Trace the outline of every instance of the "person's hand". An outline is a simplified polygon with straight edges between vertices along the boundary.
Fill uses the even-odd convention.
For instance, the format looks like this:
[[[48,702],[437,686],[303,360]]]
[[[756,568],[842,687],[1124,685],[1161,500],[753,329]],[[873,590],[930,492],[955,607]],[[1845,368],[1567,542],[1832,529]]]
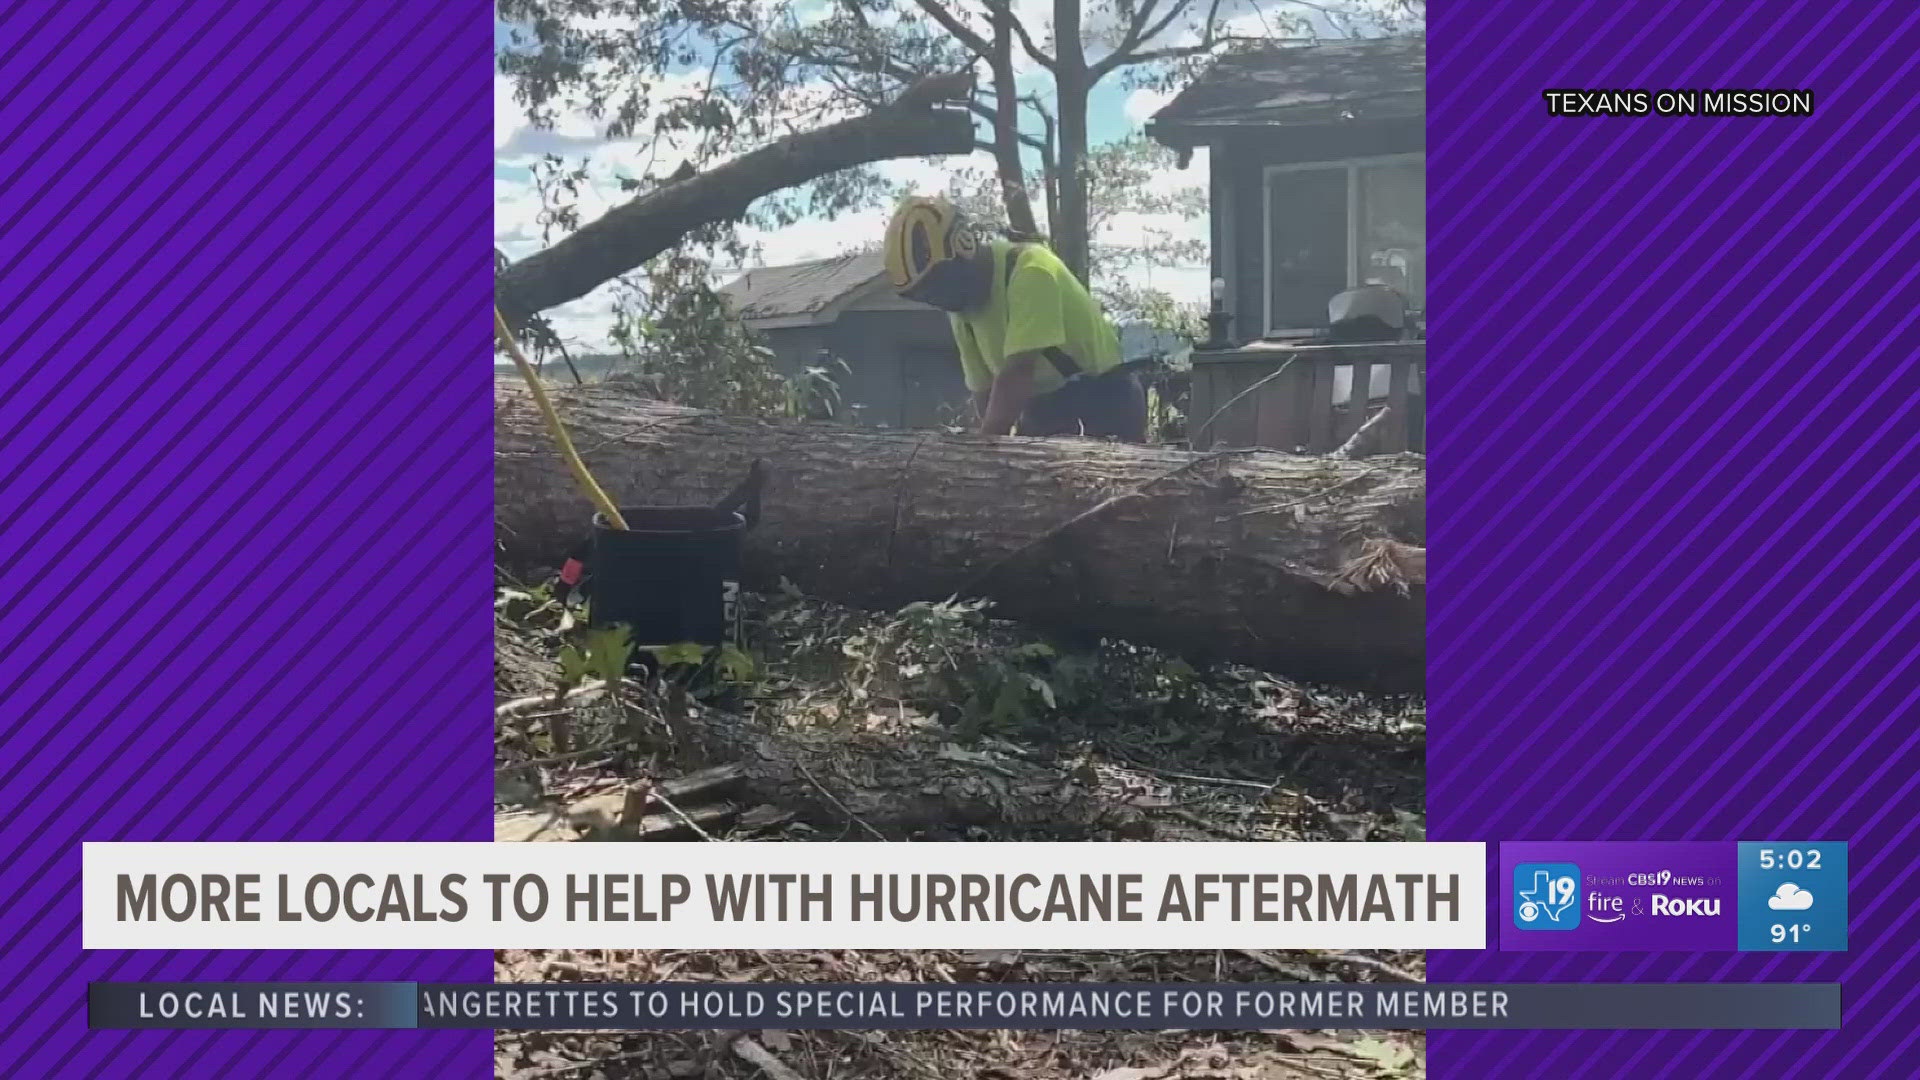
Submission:
[[[1040,358],[1037,353],[1024,353],[1017,356],[999,373],[990,389],[980,429],[981,434],[999,436],[1010,435],[1016,423],[1033,397],[1032,381],[1034,369]]]

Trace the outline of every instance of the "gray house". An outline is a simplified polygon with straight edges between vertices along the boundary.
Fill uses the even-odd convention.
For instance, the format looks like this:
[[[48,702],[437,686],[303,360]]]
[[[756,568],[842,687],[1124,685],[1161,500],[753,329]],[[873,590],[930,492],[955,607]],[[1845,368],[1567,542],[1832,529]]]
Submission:
[[[749,270],[720,290],[742,323],[765,336],[782,371],[792,374],[815,362],[822,350],[847,363],[850,373],[837,376],[846,419],[859,423],[895,427],[928,427],[944,423],[965,408],[968,398],[947,315],[935,309],[899,298],[889,286],[879,254],[854,254],[793,265]]]
[[[1255,50],[1226,56],[1150,119],[1147,134],[1187,157],[1197,147],[1208,147],[1211,177],[1212,276],[1227,283],[1224,300],[1234,342],[1293,337],[1326,325],[1328,299],[1348,287],[1378,281],[1400,289],[1417,312],[1425,307],[1425,36],[1400,36]]]
[[[1218,338],[1193,354],[1189,437],[1195,447],[1259,446],[1319,453],[1336,448],[1384,411],[1374,436],[1382,449],[1424,450],[1427,394],[1424,333],[1427,278],[1425,211],[1425,37],[1399,36],[1300,46],[1261,48],[1225,56],[1152,118],[1147,133],[1187,158],[1200,146],[1210,151],[1212,272],[1221,291],[1213,317]],[[1371,283],[1393,286],[1407,298],[1413,323],[1400,341],[1340,345],[1326,339],[1329,300],[1351,287]]]

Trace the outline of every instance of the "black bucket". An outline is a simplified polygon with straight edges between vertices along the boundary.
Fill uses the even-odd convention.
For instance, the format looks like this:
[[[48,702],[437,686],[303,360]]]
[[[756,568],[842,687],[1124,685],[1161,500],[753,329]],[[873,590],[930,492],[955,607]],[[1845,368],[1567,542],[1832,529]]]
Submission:
[[[716,506],[621,506],[627,530],[613,529],[596,513],[581,586],[590,604],[590,625],[597,627],[625,624],[636,649],[690,643],[710,647],[741,644],[740,581],[742,535],[758,518],[761,470],[757,463],[744,485]]]
[[[635,646],[662,646],[685,643],[713,646],[739,643],[738,595],[741,537],[747,525],[741,512],[711,508],[634,506],[620,508],[629,528],[624,531],[611,528],[596,514],[590,568],[590,620],[593,626],[628,625]]]

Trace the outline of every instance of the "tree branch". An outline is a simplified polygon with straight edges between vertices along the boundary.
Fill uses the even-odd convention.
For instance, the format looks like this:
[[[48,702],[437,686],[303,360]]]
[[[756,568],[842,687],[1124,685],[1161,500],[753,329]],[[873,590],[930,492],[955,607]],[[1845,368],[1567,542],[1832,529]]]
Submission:
[[[994,51],[989,59],[993,78],[995,103],[994,119],[996,170],[1009,223],[1013,230],[1027,236],[1038,235],[1038,226],[1025,185],[1024,169],[1021,160],[1018,115],[1019,105],[1017,83],[1012,57],[1012,35],[1015,22],[1010,0],[987,0],[991,7],[994,32]]]
[[[1052,71],[1055,67],[1055,60],[1041,50],[1021,20],[1013,16],[1009,5],[1008,19],[1015,34],[1027,55],[1044,68]]]
[[[1135,10],[1120,41],[1113,51],[1117,53],[1129,52],[1143,42],[1142,30],[1158,5],[1159,0],[1148,0]],[[1183,1],[1175,4],[1175,14],[1186,6]]]
[[[529,316],[585,295],[603,283],[634,269],[699,227],[739,218],[757,198],[848,168],[898,158],[971,153],[974,141],[973,122],[965,111],[939,108],[940,82],[931,79],[915,84],[890,105],[867,114],[783,138],[688,179],[668,184],[623,204],[551,246],[509,266],[496,280],[496,302],[511,325],[522,325]]]
[[[1178,59],[1205,54],[1219,47],[1238,42],[1257,43],[1263,45],[1290,43],[1313,44],[1315,39],[1281,39],[1242,35],[1225,35],[1191,46],[1173,47],[1140,53],[1120,60],[1114,67],[1132,66],[1172,59]]]
[[[967,102],[966,107],[969,111],[991,123],[996,119],[996,112],[994,107],[976,98]],[[1040,137],[1026,132],[1021,132],[1018,137],[1023,144],[1040,152],[1044,157],[1050,153],[1050,145]],[[1022,99],[1023,103],[1036,100],[1030,97]]]
[[[965,45],[979,57],[990,58],[992,54],[991,44],[964,24],[936,0],[915,0],[917,6]]]
[[[1218,35],[1217,18],[1221,0],[1210,0],[1200,43],[1192,46],[1179,46],[1136,53],[1139,46],[1163,33],[1173,20],[1186,8],[1186,4],[1176,4],[1158,23],[1136,36],[1131,29],[1118,48],[1092,66],[1095,80],[1121,67],[1207,53],[1226,40]],[[1149,17],[1154,5],[1150,2],[1145,9],[1150,14],[1142,19]]]
[[[1165,17],[1158,23],[1153,25],[1143,32],[1135,43],[1136,47],[1152,40],[1165,31],[1179,13],[1180,9],[1176,8],[1167,12]],[[1206,21],[1206,26],[1210,29],[1216,16],[1220,0],[1214,0]]]

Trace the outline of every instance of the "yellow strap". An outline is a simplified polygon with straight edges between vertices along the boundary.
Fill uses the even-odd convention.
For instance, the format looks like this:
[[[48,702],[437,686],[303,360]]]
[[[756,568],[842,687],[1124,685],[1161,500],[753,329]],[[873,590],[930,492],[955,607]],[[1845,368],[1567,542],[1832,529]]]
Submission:
[[[545,391],[541,381],[512,334],[503,315],[495,306],[495,332],[528,385],[554,440],[578,483],[607,522],[616,530],[625,531],[629,528],[619,511],[595,480],[575,449],[569,436]]]

